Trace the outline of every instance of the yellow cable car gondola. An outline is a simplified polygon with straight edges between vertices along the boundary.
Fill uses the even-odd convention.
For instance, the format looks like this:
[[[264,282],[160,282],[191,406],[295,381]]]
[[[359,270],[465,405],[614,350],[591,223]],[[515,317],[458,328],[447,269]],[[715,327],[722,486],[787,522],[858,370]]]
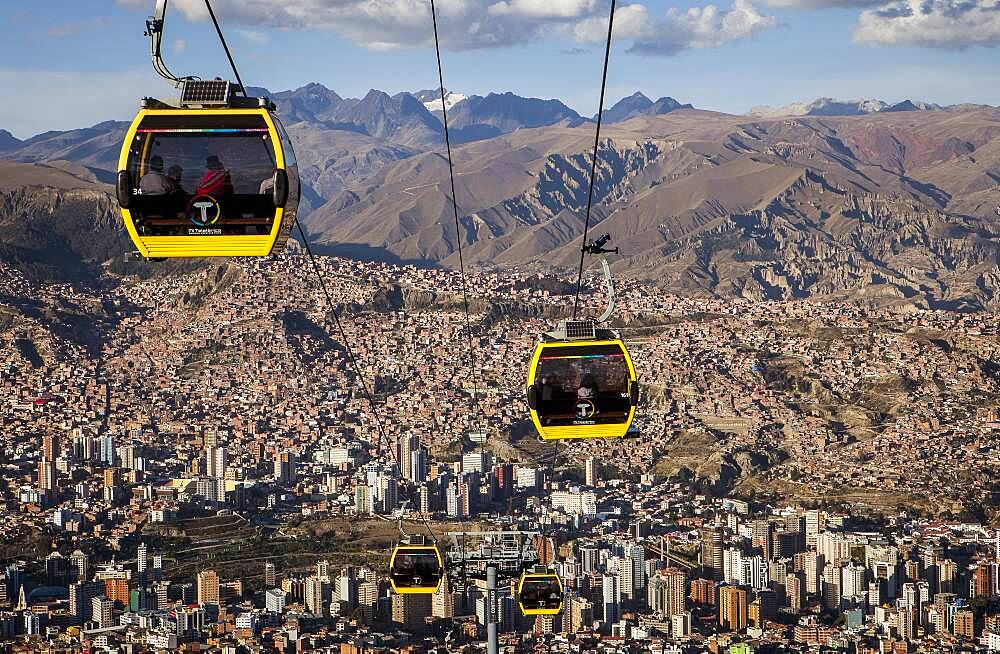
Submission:
[[[638,402],[638,386],[635,368],[625,344],[614,330],[597,327],[612,315],[615,303],[615,294],[609,264],[603,255],[618,251],[603,248],[611,239],[610,234],[604,234],[583,248],[583,252],[600,255],[608,291],[608,305],[604,312],[594,319],[561,321],[555,331],[543,334],[530,362],[526,393],[532,421],[542,440],[623,437],[629,432]]]
[[[221,80],[178,79],[163,64],[159,51],[167,0],[157,0],[156,15],[147,22],[147,32],[151,39],[154,70],[182,90],[177,106],[147,97],[126,133],[119,160],[116,192],[125,226],[138,251],[147,258],[227,256],[265,256],[285,243],[294,225],[300,193],[297,165],[289,137],[275,114],[275,105],[266,98],[247,97],[244,85]]]
[[[142,108],[128,130],[119,160],[118,197],[125,225],[139,252],[150,258],[220,256],[265,256],[285,243],[292,229],[299,199],[297,168],[290,143],[271,107],[195,109],[185,108],[157,108]]]
[[[622,437],[626,435],[634,418],[638,397],[638,386],[634,365],[623,342],[612,331],[597,329],[591,321],[565,321],[556,334],[562,337],[540,342],[534,351],[527,381],[527,395],[532,421],[543,440]]]
[[[521,611],[525,616],[546,615],[555,615],[561,613],[563,601],[563,588],[560,577],[553,573],[522,573],[518,586],[518,603]]]
[[[436,545],[399,544],[395,547],[390,562],[390,583],[394,592],[401,594],[434,594],[441,585],[444,575],[444,567],[441,555]]]

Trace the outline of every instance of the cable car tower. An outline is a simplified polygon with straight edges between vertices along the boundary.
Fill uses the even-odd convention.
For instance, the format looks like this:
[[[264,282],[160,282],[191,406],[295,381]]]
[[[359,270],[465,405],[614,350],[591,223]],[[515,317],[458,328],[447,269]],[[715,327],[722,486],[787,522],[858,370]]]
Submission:
[[[562,610],[563,601],[561,580],[551,569],[538,565],[539,557],[533,541],[542,533],[534,531],[505,530],[489,531],[446,532],[452,544],[447,553],[448,571],[467,599],[467,577],[470,573],[476,576],[486,574],[485,620],[487,635],[487,654],[498,654],[498,576],[517,580],[518,603],[523,615],[555,615]],[[478,540],[478,547],[469,550],[468,543],[469,538]]]

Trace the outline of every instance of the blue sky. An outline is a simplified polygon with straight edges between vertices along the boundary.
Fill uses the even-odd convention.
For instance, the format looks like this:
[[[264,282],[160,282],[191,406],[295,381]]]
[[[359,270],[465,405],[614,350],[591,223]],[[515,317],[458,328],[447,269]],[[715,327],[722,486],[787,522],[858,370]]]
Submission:
[[[942,103],[974,102],[1000,104],[1000,19],[988,0],[675,0],[620,0],[609,81],[609,104],[638,89],[653,99],[666,94],[699,107],[740,114],[759,104],[779,105],[824,96],[852,99],[876,97],[890,101],[912,98]],[[151,71],[143,28],[153,0],[4,0],[0,12],[0,77],[9,98],[0,108],[0,127],[22,138],[50,129],[71,129],[110,119],[129,119],[141,95],[169,95],[169,89]],[[317,81],[348,97],[358,97],[372,87],[392,92],[435,87],[436,81],[429,15],[423,0],[214,0],[246,83],[281,90]],[[596,110],[603,39],[609,5],[601,0],[439,0],[439,27],[448,47],[443,55],[447,87],[466,94],[509,90],[522,95],[559,98],[583,114]],[[165,38],[167,63],[178,73],[228,76],[224,57],[209,24],[201,18],[202,0],[173,0]]]

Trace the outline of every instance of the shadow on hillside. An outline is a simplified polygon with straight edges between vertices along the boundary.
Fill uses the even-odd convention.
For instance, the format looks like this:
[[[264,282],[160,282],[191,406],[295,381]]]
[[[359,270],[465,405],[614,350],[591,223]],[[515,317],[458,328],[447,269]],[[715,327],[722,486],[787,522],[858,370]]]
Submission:
[[[359,243],[339,243],[337,244],[312,244],[313,252],[319,255],[334,256],[362,261],[386,263],[403,266],[408,265],[428,269],[435,269],[444,268],[440,264],[426,259],[404,259],[387,249]]]

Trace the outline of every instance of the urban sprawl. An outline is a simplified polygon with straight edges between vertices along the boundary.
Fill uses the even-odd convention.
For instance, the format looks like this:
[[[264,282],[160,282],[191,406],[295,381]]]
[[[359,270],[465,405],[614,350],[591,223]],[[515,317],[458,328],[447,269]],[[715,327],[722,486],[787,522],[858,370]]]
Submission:
[[[619,279],[616,318],[635,362],[642,391],[633,435],[615,440],[539,443],[528,418],[524,385],[533,344],[572,306],[561,281],[535,272],[476,270],[468,274],[473,334],[466,333],[459,275],[455,271],[324,258],[319,262],[340,314],[343,336],[306,259],[291,251],[281,256],[99,287],[36,284],[0,263],[0,652],[338,652],[485,652],[487,622],[497,622],[500,652],[816,652],[875,653],[1000,651],[1000,537],[995,506],[1000,397],[996,323],[992,315],[880,309],[851,304],[680,298],[637,280]],[[392,546],[407,535],[438,541],[449,573],[434,594],[394,594],[387,579]],[[519,574],[536,566],[560,575],[565,593],[560,614],[525,617],[516,600]],[[487,593],[483,561],[522,538],[532,561],[501,563],[498,592]],[[604,302],[599,278],[584,297],[585,313],[598,313]]]

